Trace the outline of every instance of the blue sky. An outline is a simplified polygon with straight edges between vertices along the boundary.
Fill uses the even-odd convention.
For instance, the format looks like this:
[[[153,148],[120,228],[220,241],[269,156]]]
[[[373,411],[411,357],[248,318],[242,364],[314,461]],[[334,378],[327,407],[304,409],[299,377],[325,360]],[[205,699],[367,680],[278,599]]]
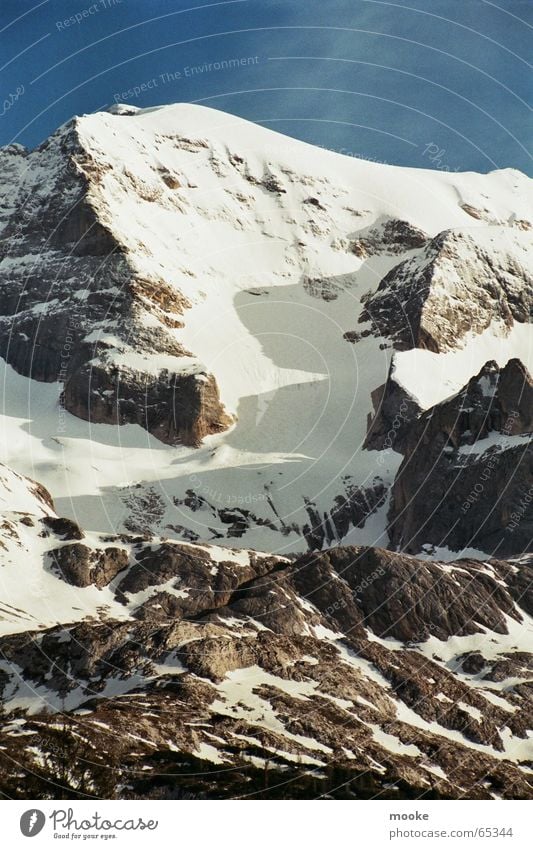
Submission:
[[[531,70],[527,62],[532,43],[533,5],[529,0],[265,0],[231,0],[227,3],[193,0],[2,0],[0,8],[1,69],[0,144],[16,141],[33,147],[72,115],[94,111],[119,100],[143,106],[181,101],[198,102],[245,117],[284,133],[345,153],[400,165],[484,171],[511,166],[532,174]],[[239,59],[238,67],[217,69],[217,62]]]

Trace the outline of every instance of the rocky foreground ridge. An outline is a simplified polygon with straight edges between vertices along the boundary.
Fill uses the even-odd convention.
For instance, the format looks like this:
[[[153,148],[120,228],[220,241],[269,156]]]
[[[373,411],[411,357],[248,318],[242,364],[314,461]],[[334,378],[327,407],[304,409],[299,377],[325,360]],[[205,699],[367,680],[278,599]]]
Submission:
[[[213,796],[340,794],[350,797],[531,798],[533,790],[531,627],[533,611],[531,559],[476,561],[466,558],[446,564],[370,547],[345,547],[289,558],[123,535],[96,539],[70,521],[55,516],[48,496],[28,481],[30,503],[2,524],[3,572],[17,555],[18,582],[25,584],[26,612],[15,602],[2,610],[0,685],[4,713],[0,760],[0,784],[8,795],[43,794],[177,797],[186,793]],[[43,589],[35,551],[41,546],[49,607],[38,612]]]

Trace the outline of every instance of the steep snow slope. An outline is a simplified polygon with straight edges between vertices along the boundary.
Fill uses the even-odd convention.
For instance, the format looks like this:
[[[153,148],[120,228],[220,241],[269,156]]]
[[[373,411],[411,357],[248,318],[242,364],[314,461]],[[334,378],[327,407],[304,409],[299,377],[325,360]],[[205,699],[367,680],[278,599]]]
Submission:
[[[522,286],[529,228],[529,180],[511,169],[486,175],[441,173],[376,165],[320,150],[219,112],[196,106],[178,105],[145,110],[123,107],[70,121],[39,151],[27,154],[11,149],[4,153],[7,178],[17,182],[23,219],[35,213],[40,197],[52,193],[59,222],[70,219],[77,194],[56,196],[65,168],[86,182],[85,197],[98,225],[125,263],[102,273],[77,255],[82,232],[61,229],[28,252],[11,224],[6,258],[0,266],[12,290],[46,271],[66,298],[55,298],[53,287],[33,295],[30,308],[6,309],[11,344],[23,345],[37,322],[41,328],[73,306],[79,311],[105,286],[108,299],[100,312],[80,322],[78,344],[95,347],[88,369],[118,370],[125,380],[133,371],[149,380],[163,370],[179,375],[215,376],[224,408],[237,422],[223,433],[205,437],[202,447],[164,446],[136,425],[86,423],[57,408],[61,385],[35,383],[5,367],[2,460],[48,485],[60,512],[76,517],[92,530],[106,532],[122,527],[199,540],[219,539],[271,551],[300,550],[338,540],[385,545],[388,492],[402,457],[396,452],[363,450],[374,393],[393,374],[422,410],[445,399],[478,372],[491,345],[497,345],[499,364],[516,355],[532,366],[531,328],[490,308],[483,335],[457,339],[458,351],[393,350],[394,336],[382,324],[377,335],[364,324],[369,299],[386,276],[407,260],[421,269],[428,242],[450,227],[458,232],[459,250],[454,266],[454,294],[472,258],[461,245],[480,242]],[[175,292],[175,300],[136,296],[127,333],[115,309],[133,279],[144,282],[142,292]],[[446,301],[446,279],[436,278],[431,285],[445,291],[435,299],[437,326],[441,301]],[[149,349],[144,338],[163,334],[167,348]]]

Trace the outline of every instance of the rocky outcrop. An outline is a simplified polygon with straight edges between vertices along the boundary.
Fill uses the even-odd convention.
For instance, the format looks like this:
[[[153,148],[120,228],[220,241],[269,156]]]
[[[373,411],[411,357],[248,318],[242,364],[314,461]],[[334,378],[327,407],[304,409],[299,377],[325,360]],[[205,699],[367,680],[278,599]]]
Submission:
[[[503,564],[494,566],[492,572],[475,561],[464,559],[457,561],[448,572],[438,564],[422,561],[380,549],[345,547],[307,556],[298,561],[294,573],[298,591],[328,616],[339,630],[353,634],[354,626],[363,622],[377,635],[384,638],[392,637],[405,642],[422,642],[432,635],[443,641],[454,635],[465,635],[479,632],[481,627],[502,633],[506,631],[505,616],[513,616],[514,600],[510,592],[498,585],[501,572],[507,576],[508,571]],[[338,600],[339,588],[324,588],[324,576],[329,576],[332,571],[346,584],[349,591],[349,628],[345,612],[339,613],[339,605],[330,607],[331,599],[329,593],[333,591]]]
[[[476,243],[471,235],[453,230],[448,230],[439,234],[418,252],[395,267],[382,279],[376,291],[366,296],[360,322],[369,323],[373,334],[390,338],[398,350],[421,348],[439,353],[456,348],[459,341],[468,333],[481,333],[496,319],[510,328],[514,322],[524,323],[530,321],[533,314],[533,282],[518,253],[506,249],[506,238],[503,232],[499,250]]]
[[[124,549],[109,547],[103,550],[94,550],[83,544],[75,543],[50,551],[49,556],[50,568],[57,571],[63,580],[75,587],[87,587],[91,585],[101,588],[110,583],[120,571],[124,570],[129,564],[128,554]]]
[[[380,253],[399,254],[415,249],[424,247],[429,237],[424,232],[407,221],[391,218],[382,218],[369,227],[358,231],[357,238],[350,242],[349,249],[357,256],[363,258]]]
[[[182,443],[192,446],[199,446],[204,436],[225,430],[232,422],[220,403],[217,384],[213,376],[199,372],[188,375],[176,374],[163,369],[155,375],[126,367],[120,369],[104,363],[95,365],[91,362],[80,368],[69,377],[63,396],[64,407],[78,417],[97,423],[120,425],[131,423],[138,424],[163,442],[171,444]]]
[[[372,402],[374,413],[368,416],[367,427],[367,435],[364,442],[363,447],[369,450],[390,450],[402,453],[412,424],[419,416],[422,410],[416,400],[394,378],[394,369],[391,363],[387,381],[371,393]]]
[[[52,532],[61,539],[74,539],[79,540],[84,538],[84,533],[76,522],[65,517],[48,516],[41,520],[41,524],[47,529]],[[43,531],[44,536],[47,531]]]
[[[424,413],[408,432],[404,458],[393,487],[390,515],[390,539],[395,547],[412,553],[422,550],[424,545],[447,546],[456,551],[468,546],[498,555],[522,554],[529,547],[533,528],[533,449],[530,436],[533,429],[533,381],[520,361],[512,360],[502,369],[489,361],[458,395]]]
[[[74,119],[31,154],[16,151],[9,158],[24,159],[24,169],[6,169],[16,201],[0,217],[5,248],[0,269],[0,355],[20,373],[41,381],[59,381],[65,389],[59,402],[72,414],[92,421],[117,424],[137,423],[165,442],[198,445],[204,436],[227,428],[234,421],[223,410],[214,376],[176,342],[173,331],[182,325],[181,317],[190,302],[164,280],[147,279],[135,266],[127,247],[115,229],[106,205],[104,183],[111,166],[96,159],[79,133],[79,122]],[[131,353],[147,367],[116,369],[115,360]],[[32,191],[30,180],[41,179],[47,191]],[[174,363],[171,369],[163,365],[170,357]]]
[[[249,556],[247,563],[243,564],[228,559],[215,566],[208,549],[204,552],[200,549],[188,545],[163,544],[153,549],[140,544],[137,549],[135,562],[124,577],[116,584],[115,593],[118,601],[127,603],[138,596],[142,600],[135,608],[135,615],[139,618],[150,620],[192,618],[199,614],[204,615],[226,605],[240,586],[269,572],[278,562],[275,558]],[[152,590],[147,601],[143,600],[147,590]],[[164,583],[167,589],[160,589]]]

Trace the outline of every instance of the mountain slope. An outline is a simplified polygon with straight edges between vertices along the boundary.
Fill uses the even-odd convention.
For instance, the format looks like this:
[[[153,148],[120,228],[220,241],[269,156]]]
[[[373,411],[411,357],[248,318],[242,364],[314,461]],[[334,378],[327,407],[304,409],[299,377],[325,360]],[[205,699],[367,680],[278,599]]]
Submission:
[[[264,550],[299,551],[342,541],[387,545],[388,494],[402,457],[395,449],[376,455],[391,428],[387,417],[380,423],[381,441],[368,438],[368,425],[375,417],[375,402],[388,409],[407,397],[406,423],[460,389],[491,358],[503,366],[515,356],[531,369],[533,359],[530,330],[531,282],[527,270],[529,180],[515,171],[500,171],[488,175],[439,173],[380,166],[319,150],[217,111],[179,104],[145,111],[126,107],[72,120],[33,153],[12,146],[1,153],[8,197],[3,208],[5,257],[0,265],[0,349],[19,374],[50,382],[49,392],[5,374],[18,399],[7,396],[6,405],[20,405],[21,394],[29,398],[23,417],[37,423],[21,427],[3,419],[10,444],[4,451],[5,462],[46,483],[62,511],[96,531],[134,528],[191,540],[238,541]],[[80,439],[90,439],[90,463],[80,462]],[[108,464],[109,443],[119,446],[121,463]],[[174,447],[162,450],[137,425]],[[68,476],[59,474],[54,465],[71,467]],[[91,420],[86,428],[71,415]]]
[[[0,791],[21,798],[47,797],[51,780],[66,797],[173,798],[185,791],[208,797],[343,796],[347,798],[532,798],[533,762],[531,699],[533,476],[533,373],[530,181],[516,171],[454,175],[377,165],[319,150],[214,110],[178,105],[145,110],[124,107],[71,120],[34,152],[12,145],[0,151],[0,378],[2,382],[0,494],[0,699],[5,720],[0,742]]]
[[[532,619],[530,563],[462,560],[447,564],[425,561],[375,548],[339,548],[290,560],[248,552],[128,536],[98,537],[55,515],[45,494],[27,480],[25,503],[1,529],[3,590],[12,604],[2,606],[0,646],[0,693],[5,714],[0,761],[0,786],[14,795],[46,792],[46,782],[60,778],[60,787],[75,789],[75,771],[62,775],[59,758],[83,744],[93,771],[102,757],[113,776],[113,793],[176,785],[175,765],[200,761],[233,767],[234,785],[201,783],[201,793],[242,795],[250,791],[250,768],[272,771],[272,784],[293,767],[295,783],[312,768],[319,796],[332,767],[361,790],[380,797],[391,785],[401,794],[483,798],[529,798],[533,790],[530,683]],[[14,479],[22,491],[24,480],[4,473],[3,493]],[[99,783],[88,786],[89,796],[99,792]]]

